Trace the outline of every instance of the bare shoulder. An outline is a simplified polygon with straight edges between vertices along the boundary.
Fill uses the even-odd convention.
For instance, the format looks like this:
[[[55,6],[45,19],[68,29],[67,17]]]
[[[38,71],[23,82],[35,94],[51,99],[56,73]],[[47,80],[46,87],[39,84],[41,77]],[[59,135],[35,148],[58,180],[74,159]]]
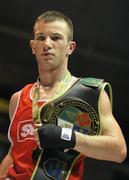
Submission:
[[[121,135],[121,130],[117,121],[113,114],[112,110],[112,106],[109,98],[106,92],[105,91],[102,91],[101,95],[100,93],[100,104],[99,102],[100,110],[100,117],[102,124],[102,134],[109,135],[119,135],[117,134]]]
[[[9,114],[10,120],[11,120],[15,111],[18,101],[20,94],[21,91],[17,91],[19,92],[14,93],[11,98],[10,100],[9,109]]]
[[[102,115],[109,115],[107,114],[111,115],[112,113],[112,105],[108,95],[106,91],[104,90],[103,90],[100,95],[99,101],[100,111]]]

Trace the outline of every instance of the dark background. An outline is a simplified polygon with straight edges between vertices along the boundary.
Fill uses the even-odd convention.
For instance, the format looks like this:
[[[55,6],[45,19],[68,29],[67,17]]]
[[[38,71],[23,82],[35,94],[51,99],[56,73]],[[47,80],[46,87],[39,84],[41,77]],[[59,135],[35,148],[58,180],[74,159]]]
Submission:
[[[113,112],[117,120],[120,125],[126,140],[128,149],[129,143],[129,75],[129,8],[129,1],[127,0],[80,0],[43,0],[1,0],[0,3],[0,161],[2,160],[7,152],[9,145],[7,137],[7,132],[9,123],[8,112],[8,101],[13,93],[21,88],[26,84],[35,81],[37,77],[37,66],[35,58],[33,57],[29,46],[29,42],[32,37],[32,31],[34,22],[38,15],[47,10],[58,10],[66,14],[72,19],[74,26],[74,39],[77,43],[77,47],[74,53],[69,60],[69,69],[75,76],[104,78],[107,81],[111,83],[113,90],[114,103],[113,104]],[[108,179],[112,180],[119,179],[129,179],[129,158],[128,154],[126,160],[121,164],[103,161],[94,160],[89,158],[86,162],[85,173],[84,179]]]

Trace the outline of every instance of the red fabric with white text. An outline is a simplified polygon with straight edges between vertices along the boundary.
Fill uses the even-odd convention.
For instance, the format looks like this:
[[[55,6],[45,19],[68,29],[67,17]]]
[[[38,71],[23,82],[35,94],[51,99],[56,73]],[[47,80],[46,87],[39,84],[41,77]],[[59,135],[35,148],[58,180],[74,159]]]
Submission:
[[[30,97],[30,91],[34,85],[35,84],[27,84],[22,90],[20,98],[17,106],[16,111],[10,125],[8,134],[10,139],[13,144],[12,149],[13,165],[13,167],[10,167],[8,171],[8,175],[11,179],[20,180],[30,180],[30,178],[34,169],[35,165],[35,163],[32,158],[32,154],[37,145],[34,139],[33,134],[33,130],[32,109],[32,101]],[[70,175],[69,180],[82,180],[83,172],[83,158],[80,158],[75,164],[72,170]],[[43,102],[40,102],[39,105],[40,107]]]

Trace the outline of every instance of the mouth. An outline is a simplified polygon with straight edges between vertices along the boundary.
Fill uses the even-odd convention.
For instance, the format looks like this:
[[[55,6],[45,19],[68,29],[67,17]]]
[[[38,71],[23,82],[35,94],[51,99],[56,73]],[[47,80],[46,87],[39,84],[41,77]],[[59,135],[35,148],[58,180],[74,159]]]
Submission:
[[[43,53],[42,56],[45,60],[48,60],[53,58],[54,56],[54,54],[52,53]]]
[[[51,53],[43,53],[42,56],[47,57],[53,57],[55,55]]]

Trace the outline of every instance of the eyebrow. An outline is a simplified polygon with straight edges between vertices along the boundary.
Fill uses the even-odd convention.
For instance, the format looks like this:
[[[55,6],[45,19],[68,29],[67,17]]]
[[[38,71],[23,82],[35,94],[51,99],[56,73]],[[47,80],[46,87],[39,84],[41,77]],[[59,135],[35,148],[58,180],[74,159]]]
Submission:
[[[41,32],[40,34],[40,32],[34,35],[39,36],[44,36],[45,34]],[[62,37],[64,36],[60,33],[55,33],[51,34],[51,36],[55,35],[62,36]]]
[[[34,35],[38,36],[42,36],[43,35],[44,37],[44,33],[37,33]]]

